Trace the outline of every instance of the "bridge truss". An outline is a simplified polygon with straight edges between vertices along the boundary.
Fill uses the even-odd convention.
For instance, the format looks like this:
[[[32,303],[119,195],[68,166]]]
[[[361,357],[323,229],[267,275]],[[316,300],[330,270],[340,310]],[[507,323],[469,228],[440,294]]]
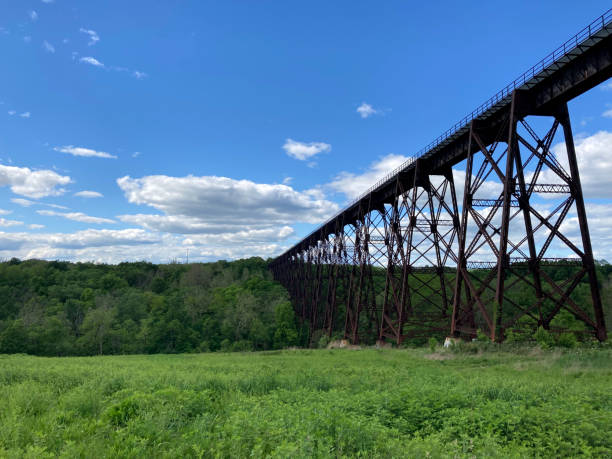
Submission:
[[[562,329],[570,317],[584,323],[584,330],[605,341],[606,331],[567,102],[612,76],[612,13],[611,9],[432,143],[419,154],[380,181],[357,200],[270,264],[275,277],[289,290],[298,316],[308,325],[311,333],[318,330],[331,336],[338,330],[353,343],[376,340],[400,344],[406,339],[450,332],[453,336],[474,337],[479,329],[493,341],[501,341],[510,333],[521,333],[539,326],[552,330]],[[465,160],[465,171],[454,171],[451,167]]]

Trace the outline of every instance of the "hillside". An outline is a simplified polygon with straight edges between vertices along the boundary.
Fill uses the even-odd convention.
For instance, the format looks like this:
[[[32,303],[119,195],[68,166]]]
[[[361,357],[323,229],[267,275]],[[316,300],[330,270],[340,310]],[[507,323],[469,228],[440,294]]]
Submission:
[[[259,257],[227,263],[223,261],[205,264],[178,264],[122,263],[117,265],[31,260],[25,261],[13,260],[0,264],[0,353],[24,353],[53,356],[74,355],[195,352],[225,350],[262,350],[299,344],[293,312],[285,289],[272,280],[265,261]]]

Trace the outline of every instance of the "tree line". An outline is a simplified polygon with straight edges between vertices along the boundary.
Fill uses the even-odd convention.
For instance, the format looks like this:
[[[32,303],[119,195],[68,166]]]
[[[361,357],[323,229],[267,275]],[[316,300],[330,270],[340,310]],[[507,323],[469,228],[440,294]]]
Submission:
[[[306,325],[301,325],[295,314],[287,292],[281,284],[273,280],[266,261],[258,257],[229,262],[156,265],[148,262],[125,263],[114,265],[14,259],[0,264],[0,353],[24,353],[49,356],[266,350],[295,346],[326,345],[328,330],[314,330],[310,334]],[[612,265],[601,261],[597,266],[607,326],[612,325]],[[574,318],[566,311],[561,311],[553,325],[578,332],[585,329],[584,324]],[[447,333],[447,317],[438,324],[431,322],[431,328],[440,330],[439,335],[417,336],[406,341],[410,345],[423,345],[430,336],[442,339]],[[382,304],[385,276],[384,270],[373,270],[373,281],[377,304]],[[339,303],[332,339],[343,338],[345,308]],[[583,280],[571,297],[580,304],[590,303],[588,284]],[[533,294],[517,287],[510,293],[516,303],[533,304]],[[551,265],[549,275],[556,280],[571,278],[571,268]],[[362,338],[364,344],[374,344],[377,335],[375,331]],[[417,309],[426,313],[428,306],[424,301]]]
[[[113,265],[34,260],[21,261],[16,258],[0,264],[0,353],[24,353],[53,356],[111,354],[203,352],[210,351],[263,350],[304,344],[305,334],[298,325],[286,290],[272,279],[265,260],[257,257],[233,262],[226,262],[158,265],[142,262]]]

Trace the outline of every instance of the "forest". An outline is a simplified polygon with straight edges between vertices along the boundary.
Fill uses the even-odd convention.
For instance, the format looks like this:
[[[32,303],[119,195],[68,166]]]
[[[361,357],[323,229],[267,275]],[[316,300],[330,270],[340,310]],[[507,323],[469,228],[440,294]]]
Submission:
[[[154,353],[172,353],[262,350],[300,345],[294,314],[286,290],[272,279],[265,260],[258,257],[231,262],[157,265],[141,262],[113,265],[33,260],[21,261],[14,259],[0,264],[0,353],[24,353],[47,356]]]
[[[157,265],[145,262],[122,263],[115,265],[15,259],[0,263],[0,354],[21,353],[45,356],[177,353],[227,351],[252,351],[325,345],[328,339],[323,330],[310,331],[297,320],[287,291],[273,279],[268,267],[269,260],[251,258],[230,262],[180,264],[174,263]],[[612,322],[612,266],[601,261],[598,271],[607,323]],[[343,306],[339,305],[333,337],[342,338]],[[584,329],[584,324],[560,314],[567,329]],[[577,289],[575,300],[587,301],[588,289],[586,283]],[[421,345],[427,343],[428,337],[409,341],[408,345]],[[384,275],[375,271],[374,282],[384,285]],[[555,270],[554,277],[568,276],[560,266]],[[443,339],[447,329],[443,323],[436,339]],[[517,289],[517,297],[524,294]]]

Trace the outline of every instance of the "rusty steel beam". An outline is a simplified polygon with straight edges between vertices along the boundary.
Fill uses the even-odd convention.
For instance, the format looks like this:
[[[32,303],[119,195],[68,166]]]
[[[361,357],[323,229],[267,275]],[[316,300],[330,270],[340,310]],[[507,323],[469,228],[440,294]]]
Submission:
[[[472,338],[480,329],[494,341],[502,341],[508,332],[538,327],[558,330],[554,320],[564,311],[583,323],[599,341],[607,338],[567,102],[612,76],[612,9],[555,52],[439,138],[410,161],[383,179],[357,200],[271,263],[273,276],[287,288],[300,321],[308,326],[310,342],[318,331],[332,337],[336,332],[354,344],[374,339],[400,344],[407,338],[450,330],[451,335]],[[466,163],[463,202],[459,209],[451,167],[464,159]],[[576,214],[580,236],[576,239],[563,233],[570,212]],[[590,305],[579,304],[575,298],[579,283],[588,283]],[[531,115],[550,119],[550,127],[540,133],[529,122]],[[569,277],[563,281],[550,276],[550,266],[566,266]],[[566,146],[566,157],[560,160],[551,149],[561,136]],[[491,196],[489,184],[495,181],[501,190],[497,196]],[[536,203],[539,194],[547,194],[546,206]],[[559,257],[559,252],[570,253],[571,257]]]

